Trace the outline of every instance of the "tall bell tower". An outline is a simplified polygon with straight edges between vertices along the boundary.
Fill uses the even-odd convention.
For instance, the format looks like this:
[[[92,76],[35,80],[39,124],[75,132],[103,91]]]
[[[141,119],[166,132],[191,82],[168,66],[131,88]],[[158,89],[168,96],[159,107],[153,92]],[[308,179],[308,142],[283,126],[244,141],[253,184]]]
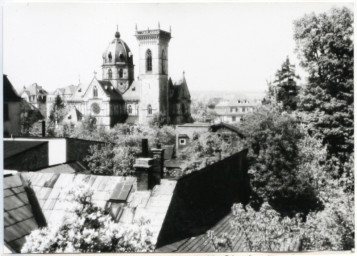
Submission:
[[[160,29],[160,23],[157,29],[137,30],[135,34],[139,44],[139,79],[142,85],[140,105],[139,108],[139,123],[147,123],[152,116],[159,113],[161,117],[166,118],[166,122],[169,122],[168,117],[168,63],[168,47],[171,36],[171,28],[169,32]]]

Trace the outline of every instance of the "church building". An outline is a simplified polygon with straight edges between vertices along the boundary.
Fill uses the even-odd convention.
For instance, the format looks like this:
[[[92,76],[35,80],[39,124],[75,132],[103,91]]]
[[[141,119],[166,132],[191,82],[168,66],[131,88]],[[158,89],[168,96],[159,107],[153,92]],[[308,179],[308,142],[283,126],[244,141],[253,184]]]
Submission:
[[[114,38],[104,52],[102,58],[102,80],[98,80],[95,76],[88,86],[79,85],[71,97],[64,101],[84,116],[91,116],[95,118],[97,125],[111,127],[118,123],[142,124],[146,124],[155,117],[160,117],[163,123],[170,124],[179,124],[193,122],[190,112],[191,98],[184,74],[179,81],[173,82],[168,73],[168,49],[172,33],[159,29],[149,29],[140,31],[136,29],[135,35],[137,39],[139,48],[139,61],[138,65],[139,73],[137,81],[134,78],[134,66],[133,55],[129,47],[121,38],[119,31],[116,31]]]

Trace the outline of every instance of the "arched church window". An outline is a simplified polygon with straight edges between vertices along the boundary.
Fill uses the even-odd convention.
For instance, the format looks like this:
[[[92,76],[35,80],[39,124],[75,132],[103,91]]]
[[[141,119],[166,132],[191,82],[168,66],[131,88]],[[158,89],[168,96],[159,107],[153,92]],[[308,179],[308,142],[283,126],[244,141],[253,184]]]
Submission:
[[[147,72],[152,71],[152,54],[150,49],[149,48],[146,52],[146,70]]]
[[[96,86],[94,86],[93,91],[93,97],[98,97],[98,91]]]
[[[119,69],[119,78],[123,78],[123,70],[121,69]]]
[[[149,104],[147,108],[148,114],[149,115],[153,114],[152,113],[152,106]]]
[[[112,71],[110,68],[108,71],[108,79],[112,79]]]
[[[130,105],[128,105],[128,113],[131,114],[132,114],[132,106]]]
[[[161,69],[162,67],[162,74],[165,74],[165,58],[166,60],[165,52],[166,51],[162,50],[162,63],[161,63],[162,65]]]
[[[112,60],[112,55],[110,51],[108,55],[109,62],[113,61]]]

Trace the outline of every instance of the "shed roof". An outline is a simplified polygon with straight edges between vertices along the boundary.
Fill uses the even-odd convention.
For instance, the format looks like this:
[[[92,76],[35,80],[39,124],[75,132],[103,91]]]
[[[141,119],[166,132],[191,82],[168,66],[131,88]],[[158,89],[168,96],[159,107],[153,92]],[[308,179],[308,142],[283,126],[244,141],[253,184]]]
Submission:
[[[16,141],[8,140],[3,142],[4,144],[4,159],[6,159],[13,156],[21,153],[36,147],[40,145],[48,143],[47,141]]]

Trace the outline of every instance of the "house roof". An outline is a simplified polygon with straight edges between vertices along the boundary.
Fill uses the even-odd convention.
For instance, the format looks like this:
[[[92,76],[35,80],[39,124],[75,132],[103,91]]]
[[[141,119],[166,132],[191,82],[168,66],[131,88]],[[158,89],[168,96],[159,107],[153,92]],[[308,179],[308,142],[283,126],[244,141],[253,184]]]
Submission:
[[[34,230],[38,228],[38,225],[34,217],[31,206],[29,201],[22,181],[19,174],[17,174],[12,176],[4,177],[4,191],[4,241],[6,246],[14,252],[20,252],[22,247],[25,242],[25,237],[29,234]]]
[[[45,141],[19,141],[7,140],[3,142],[4,148],[4,159],[6,159],[15,155],[19,154],[36,147],[41,145],[44,144],[49,143]]]
[[[42,173],[52,173],[56,174],[67,173],[73,173],[71,174],[78,173],[87,173],[89,172],[86,167],[81,164],[80,162],[76,161],[74,162],[73,162],[49,166],[45,168],[37,170],[35,171]]]
[[[237,127],[233,125],[221,122],[222,123],[216,124],[211,125],[210,129],[214,132],[218,131],[220,129],[224,128],[229,130],[235,133],[241,138],[245,138],[245,137],[238,127]]]
[[[19,94],[21,95],[25,92],[28,96],[37,95],[46,95],[48,94],[47,91],[42,88],[42,86],[41,86],[36,83],[33,84],[23,88],[22,92]]]
[[[204,233],[194,237],[190,237],[164,246],[157,249],[156,248],[156,252],[210,252],[215,251],[213,247],[208,241],[206,233]],[[209,230],[214,232],[217,237],[219,237],[225,234],[233,235],[235,231],[232,227],[231,223],[234,219],[234,214],[230,213],[222,219]],[[249,248],[245,242],[243,231],[235,234],[234,238],[232,240],[232,250],[227,248],[226,252],[236,252],[249,251]],[[280,247],[275,247],[274,251],[298,251],[298,240],[292,238],[282,243]]]
[[[3,89],[4,101],[17,101],[17,102],[21,101],[22,98],[19,96],[13,86],[9,80],[6,75],[3,75]]]
[[[26,173],[22,173],[24,179],[29,181],[35,193],[47,222],[55,225],[63,223],[61,221],[65,215],[70,210],[66,208],[66,201],[64,203],[65,189],[71,186],[75,186],[79,182],[84,182],[90,185],[93,192],[93,203],[100,207],[106,208],[111,207],[108,201],[115,200],[126,201],[126,205],[120,205],[120,209],[115,211],[111,211],[114,219],[120,223],[126,224],[130,224],[138,220],[142,217],[150,221],[150,229],[153,233],[155,241],[157,239],[165,218],[176,185],[176,181],[162,179],[161,184],[154,187],[152,191],[137,191],[136,186],[136,177],[109,176],[105,176],[81,174],[68,174],[30,172]]]

